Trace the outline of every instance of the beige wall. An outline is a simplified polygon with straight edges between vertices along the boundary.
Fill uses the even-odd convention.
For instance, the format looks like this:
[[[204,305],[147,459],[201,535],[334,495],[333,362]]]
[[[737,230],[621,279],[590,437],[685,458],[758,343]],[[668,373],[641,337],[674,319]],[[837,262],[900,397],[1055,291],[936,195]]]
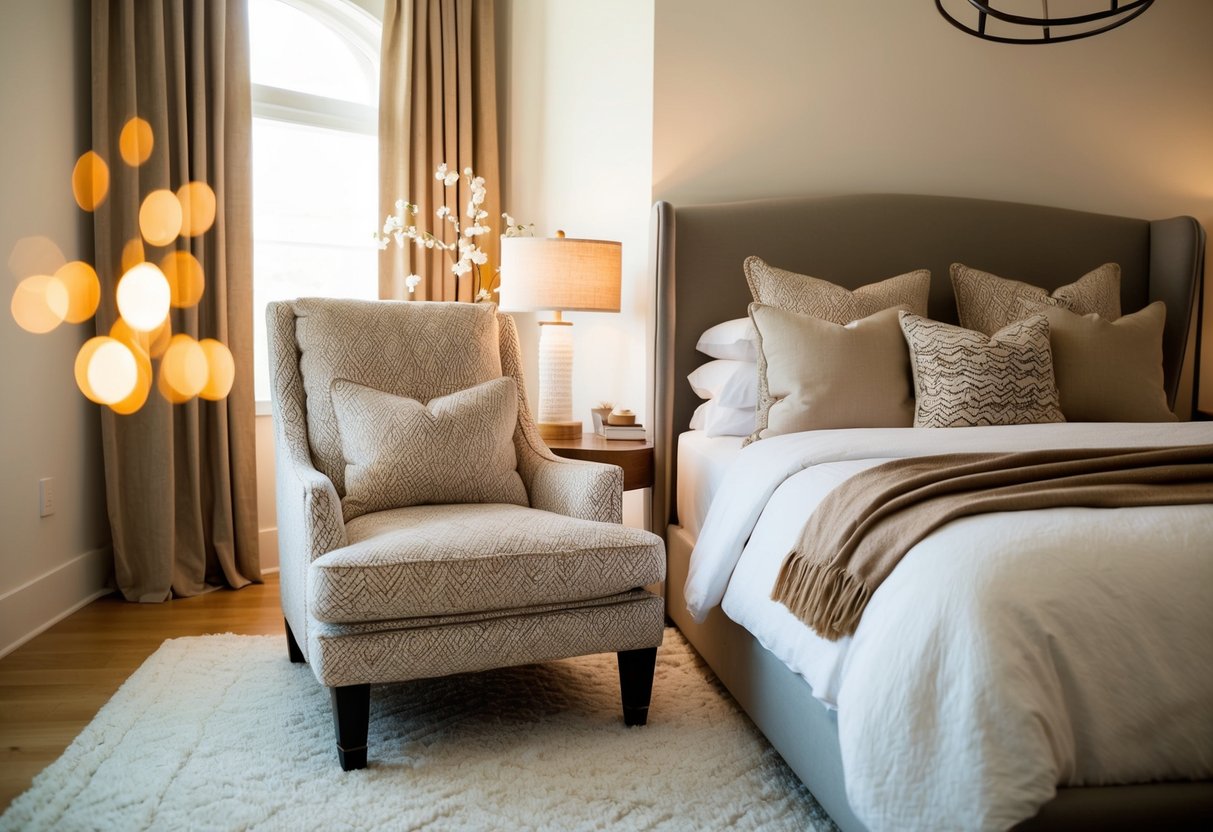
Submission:
[[[109,541],[99,444],[100,422],[97,409],[77,391],[73,378],[74,357],[82,341],[93,334],[92,324],[63,325],[48,335],[30,335],[17,327],[7,309],[16,280],[11,256],[19,240],[40,235],[54,241],[66,259],[91,259],[86,216],[74,205],[69,181],[76,157],[88,147],[88,66],[87,5],[65,0],[7,0],[0,15],[0,238],[5,278],[4,308],[0,315],[0,533],[0,653],[103,591],[110,570]],[[53,516],[38,517],[38,479],[55,478],[57,507]]]
[[[1124,28],[1083,41],[1045,46],[1008,46],[981,41],[949,27],[930,2],[761,0],[743,5],[726,0],[662,0],[656,4],[654,81],[653,188],[655,198],[689,203],[774,196],[876,192],[922,193],[1004,199],[1149,218],[1189,213],[1213,230],[1213,1],[1165,0]],[[1208,314],[1202,401],[1213,409],[1213,318]]]
[[[574,322],[575,359],[573,394],[574,416],[589,425],[589,408],[604,400],[645,413],[649,407],[647,369],[651,356],[646,333],[652,311],[654,287],[647,268],[648,222],[651,196],[653,0],[607,3],[596,0],[515,0],[497,5],[503,54],[499,56],[504,168],[508,173],[502,207],[520,222],[534,222],[537,236],[551,236],[560,228],[572,236],[622,241],[622,313],[569,313],[565,318]],[[533,406],[537,400],[537,315],[516,315],[527,363],[528,392]],[[638,491],[625,496],[625,523],[641,526],[645,513]]]

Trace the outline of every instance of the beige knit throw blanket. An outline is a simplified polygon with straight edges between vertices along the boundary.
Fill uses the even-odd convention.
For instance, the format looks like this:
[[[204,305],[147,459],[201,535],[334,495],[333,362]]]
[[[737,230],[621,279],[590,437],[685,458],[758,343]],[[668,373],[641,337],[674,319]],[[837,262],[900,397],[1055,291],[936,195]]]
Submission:
[[[1102,508],[1213,503],[1213,445],[1137,449],[1063,449],[1015,453],[955,454],[899,459],[856,474],[829,493],[809,519],[796,546],[784,562],[771,595],[822,637],[832,640],[854,633],[870,597],[914,545],[950,520],[974,514],[1068,506]]]

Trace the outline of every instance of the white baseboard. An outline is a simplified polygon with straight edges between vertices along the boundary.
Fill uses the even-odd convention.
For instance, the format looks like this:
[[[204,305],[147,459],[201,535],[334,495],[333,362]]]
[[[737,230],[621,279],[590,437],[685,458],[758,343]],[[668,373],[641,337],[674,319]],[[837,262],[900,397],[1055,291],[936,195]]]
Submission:
[[[261,569],[262,573],[277,571],[279,566],[278,543],[278,532],[277,527],[260,529],[258,541]]]
[[[4,656],[92,601],[112,591],[112,555],[110,546],[83,553],[58,567],[0,596],[0,657]]]

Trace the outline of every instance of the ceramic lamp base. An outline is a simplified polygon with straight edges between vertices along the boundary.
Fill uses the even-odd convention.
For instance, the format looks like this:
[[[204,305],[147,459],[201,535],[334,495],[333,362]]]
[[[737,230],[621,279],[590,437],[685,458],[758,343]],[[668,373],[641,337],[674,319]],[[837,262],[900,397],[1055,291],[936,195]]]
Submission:
[[[576,439],[581,437],[583,432],[583,426],[581,421],[561,421],[559,422],[537,422],[536,425],[541,437],[546,440],[553,439]]]

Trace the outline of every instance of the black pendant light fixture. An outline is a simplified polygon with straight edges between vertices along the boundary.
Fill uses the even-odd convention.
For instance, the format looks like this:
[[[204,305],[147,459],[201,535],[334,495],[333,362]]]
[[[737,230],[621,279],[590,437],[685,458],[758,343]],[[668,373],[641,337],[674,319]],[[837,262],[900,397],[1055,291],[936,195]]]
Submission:
[[[1033,44],[1056,43],[1081,39],[1119,27],[1140,15],[1153,4],[1154,0],[1131,0],[1122,3],[1118,0],[1090,0],[1089,5],[1096,9],[1088,13],[1066,17],[1049,18],[1048,0],[1041,0],[1042,15],[1038,17],[1013,14],[993,8],[992,0],[949,0],[948,6],[973,8],[962,19],[945,8],[945,0],[934,0],[939,13],[954,26],[976,37],[995,42],[1017,44]],[[987,28],[991,18],[997,21],[998,34],[991,34]]]

